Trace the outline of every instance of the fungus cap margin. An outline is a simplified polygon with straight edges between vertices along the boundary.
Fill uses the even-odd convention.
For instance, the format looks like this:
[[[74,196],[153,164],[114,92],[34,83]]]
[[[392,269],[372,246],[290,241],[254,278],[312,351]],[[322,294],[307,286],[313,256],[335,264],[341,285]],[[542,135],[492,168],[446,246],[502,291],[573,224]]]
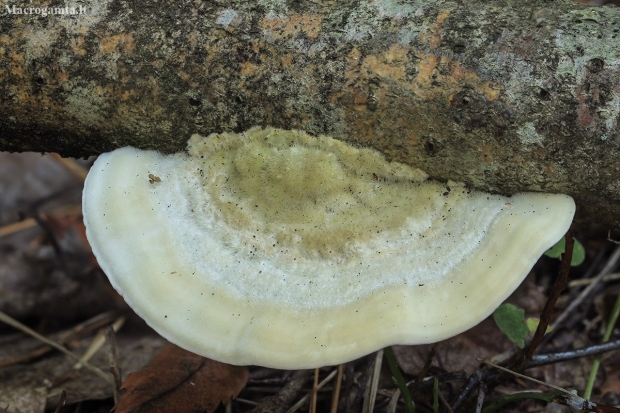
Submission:
[[[522,281],[541,254],[567,232],[576,208],[571,197],[555,194],[525,193],[505,197],[467,190],[462,184],[430,182],[422,171],[397,163],[388,163],[376,151],[354,148],[328,137],[313,138],[302,132],[255,128],[241,135],[223,134],[191,138],[187,154],[166,155],[127,147],[100,156],[91,169],[84,188],[83,207],[87,235],[99,264],[114,286],[132,308],[166,339],[195,353],[227,363],[296,369],[343,363],[392,344],[420,344],[440,341],[472,327],[490,314]],[[360,218],[349,228],[346,223],[349,217]],[[382,223],[386,226],[375,233],[370,229]]]

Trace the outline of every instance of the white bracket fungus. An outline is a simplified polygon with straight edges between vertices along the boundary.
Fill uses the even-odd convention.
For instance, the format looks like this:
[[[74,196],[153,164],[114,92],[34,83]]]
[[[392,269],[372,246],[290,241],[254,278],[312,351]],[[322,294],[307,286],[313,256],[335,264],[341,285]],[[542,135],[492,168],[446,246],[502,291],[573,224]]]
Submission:
[[[189,140],[188,153],[165,156],[156,152],[125,148],[99,156],[87,178],[82,202],[88,238],[103,270],[131,307],[165,338],[193,352],[224,362],[296,369],[343,363],[392,344],[419,344],[439,341],[464,331],[488,316],[519,284],[542,253],[564,235],[572,220],[575,206],[570,196],[552,194],[524,193],[508,197],[470,191],[457,182],[445,184],[428,180],[424,172],[399,163],[389,163],[374,150],[354,148],[329,137],[314,138],[302,132],[255,128],[243,134],[213,134],[206,138],[195,135]]]

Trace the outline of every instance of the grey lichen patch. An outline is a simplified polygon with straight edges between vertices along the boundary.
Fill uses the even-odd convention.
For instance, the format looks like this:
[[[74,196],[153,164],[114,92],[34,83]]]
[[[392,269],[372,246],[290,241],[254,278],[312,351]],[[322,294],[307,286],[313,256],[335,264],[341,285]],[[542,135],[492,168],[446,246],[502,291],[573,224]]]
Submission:
[[[55,23],[66,29],[69,34],[83,34],[90,30],[107,17],[109,12],[109,7],[113,0],[99,0],[97,1],[89,2],[84,4],[84,13],[82,14],[58,18],[56,19]]]
[[[31,59],[49,55],[51,46],[57,41],[56,37],[57,33],[55,30],[45,29],[35,29],[31,31],[25,46],[27,62],[30,63]]]
[[[569,23],[555,31],[554,46],[566,52],[571,59],[564,59],[558,70],[571,72],[578,77],[589,71],[597,72],[609,67],[617,67],[620,62],[620,51],[617,46],[618,28],[615,15],[616,11],[612,9],[602,8],[595,8],[585,7],[579,10],[570,10],[563,16]],[[600,59],[600,64],[588,64],[594,59]]]
[[[233,21],[239,17],[239,13],[233,9],[228,8],[224,10],[220,12],[216,20],[216,24],[220,25],[226,28],[227,27],[233,23]]]
[[[620,119],[620,94],[615,94],[612,100],[606,103],[605,107],[598,108],[597,112],[600,117],[603,121],[607,131],[612,131],[617,129],[618,123]],[[607,139],[607,135],[602,133],[601,140],[606,141]]]
[[[620,200],[620,182],[611,182],[606,188],[606,195],[612,200]]]
[[[530,122],[527,122],[517,130],[517,134],[522,144],[527,145],[535,144],[538,145],[542,145],[544,137],[537,132],[534,123]]]
[[[92,83],[85,86],[79,86],[72,88],[65,105],[66,111],[85,126],[91,126],[96,127],[103,121],[102,114],[102,107],[105,103],[106,99],[97,88],[96,84]]]
[[[416,0],[407,2],[396,0],[381,1],[372,0],[358,4],[356,8],[346,15],[346,25],[343,33],[346,41],[373,41],[374,36],[380,33],[384,36],[388,35],[394,35],[394,40],[401,38],[401,44],[405,44],[407,39],[411,40],[424,24],[424,20],[433,21],[436,15],[436,10],[441,7],[442,2],[436,2],[430,3]],[[386,32],[385,22],[387,18],[392,24],[392,29]]]
[[[595,8],[587,8],[589,9],[577,10],[570,10],[570,15],[574,16],[574,22],[578,24],[586,22],[587,23],[599,23],[600,17],[599,11]]]
[[[416,12],[424,6],[426,2],[418,0],[409,1],[405,2],[401,0],[375,0],[374,2],[381,17],[396,18],[402,18],[406,17],[410,14]]]
[[[285,14],[288,12],[287,0],[258,0],[258,5],[264,7],[267,12],[267,16],[272,18],[276,18]]]
[[[371,39],[378,29],[377,27],[379,18],[377,15],[377,9],[368,4],[365,4],[349,15],[347,19],[347,24],[344,29],[344,36],[347,41],[359,41]]]

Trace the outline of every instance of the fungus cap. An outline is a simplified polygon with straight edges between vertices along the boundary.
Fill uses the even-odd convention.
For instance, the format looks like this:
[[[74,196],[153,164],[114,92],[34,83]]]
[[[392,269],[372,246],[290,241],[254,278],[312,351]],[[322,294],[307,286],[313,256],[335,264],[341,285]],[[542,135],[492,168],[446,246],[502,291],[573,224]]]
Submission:
[[[213,134],[206,138],[195,135],[188,142],[188,154],[167,155],[127,147],[100,156],[90,171],[84,188],[83,209],[88,238],[101,267],[128,304],[165,338],[190,351],[228,363],[296,369],[343,363],[392,344],[422,344],[446,339],[472,327],[490,314],[520,283],[543,252],[564,235],[573,219],[575,206],[571,197],[556,194],[524,193],[506,197],[468,190],[460,183],[430,181],[424,172],[399,163],[390,163],[374,150],[354,148],[329,137],[314,138],[302,132],[254,128],[242,134]]]

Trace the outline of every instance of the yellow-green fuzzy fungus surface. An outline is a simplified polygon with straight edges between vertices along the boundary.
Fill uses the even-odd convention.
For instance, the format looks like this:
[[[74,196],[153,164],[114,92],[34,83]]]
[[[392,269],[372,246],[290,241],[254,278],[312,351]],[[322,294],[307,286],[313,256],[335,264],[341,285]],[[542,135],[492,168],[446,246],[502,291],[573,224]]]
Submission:
[[[439,341],[464,331],[488,316],[521,282],[541,254],[563,236],[573,219],[575,204],[568,195],[524,193],[506,197],[471,191],[456,182],[441,183],[429,180],[424,172],[399,163],[390,163],[374,150],[356,148],[327,137],[314,138],[302,132],[254,128],[242,134],[213,134],[206,138],[195,135],[189,141],[187,154],[165,156],[156,152],[125,148],[100,156],[90,171],[84,190],[83,207],[88,238],[103,270],[131,307],[165,338],[193,352],[232,364],[252,364],[280,368],[308,368],[345,362],[392,344],[419,344]]]

